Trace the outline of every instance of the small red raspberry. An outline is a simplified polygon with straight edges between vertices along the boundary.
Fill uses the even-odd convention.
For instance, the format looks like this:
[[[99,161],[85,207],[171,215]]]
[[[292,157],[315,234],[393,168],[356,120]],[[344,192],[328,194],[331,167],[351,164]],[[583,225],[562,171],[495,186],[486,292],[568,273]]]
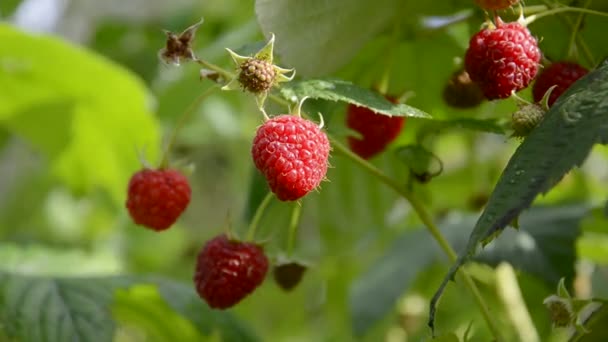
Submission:
[[[367,108],[350,104],[347,109],[346,120],[346,126],[361,134],[362,138],[348,136],[348,142],[351,150],[364,159],[368,159],[381,152],[398,136],[402,129],[405,122],[405,117],[393,117],[377,113]],[[391,97],[386,98],[395,104],[395,99]]]
[[[520,1],[518,0],[475,0],[475,1],[482,9],[490,11],[493,10],[499,10],[508,8],[518,3]]]
[[[541,53],[537,45],[537,41],[526,27],[517,22],[505,23],[498,17],[496,23],[496,28],[485,28],[471,38],[465,57],[465,68],[472,80],[478,83],[487,99],[491,100],[504,98],[508,98],[512,93],[526,88],[537,74]]]
[[[189,204],[191,197],[191,189],[187,178],[178,171],[170,169],[161,169],[157,170],[147,169],[142,169],[134,174],[131,178],[128,187],[128,194],[126,206],[131,216],[135,223],[152,229],[156,231],[161,231],[170,227],[179,217]]]
[[[271,189],[280,201],[291,201],[299,199],[317,187],[324,178],[327,172],[330,147],[329,141],[325,133],[314,123],[295,115],[281,115],[268,120],[258,128],[251,151],[256,168],[263,173]]]
[[[551,107],[557,99],[562,94],[576,81],[588,73],[588,70],[578,64],[570,62],[556,62],[540,72],[534,84],[532,89],[534,101],[539,102],[548,90],[550,88],[555,85],[557,86],[552,91],[547,104]]]
[[[234,306],[258,287],[263,281],[268,270],[268,260],[262,248],[256,244],[231,240],[227,236],[222,234],[207,242],[198,255],[194,278],[195,288],[200,297],[206,301],[211,308],[224,309]]]

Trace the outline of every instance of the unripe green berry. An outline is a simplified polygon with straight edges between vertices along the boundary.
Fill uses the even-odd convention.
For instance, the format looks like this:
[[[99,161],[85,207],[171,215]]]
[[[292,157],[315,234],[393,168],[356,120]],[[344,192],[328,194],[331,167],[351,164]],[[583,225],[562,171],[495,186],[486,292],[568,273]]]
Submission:
[[[548,309],[551,317],[551,320],[556,327],[564,327],[568,326],[572,323],[573,313],[571,308],[567,303],[565,299],[555,300],[546,303]]]
[[[525,137],[541,122],[544,117],[545,111],[542,107],[536,104],[529,104],[522,107],[512,115],[512,128],[514,131],[513,136],[518,137]]]

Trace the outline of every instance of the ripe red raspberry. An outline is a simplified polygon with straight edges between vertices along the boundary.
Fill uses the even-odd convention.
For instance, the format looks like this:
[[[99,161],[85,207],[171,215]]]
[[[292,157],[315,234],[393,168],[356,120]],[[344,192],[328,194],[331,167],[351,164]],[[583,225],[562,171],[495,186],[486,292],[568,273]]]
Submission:
[[[508,8],[518,3],[520,1],[518,0],[475,0],[475,1],[482,9],[487,10],[499,10]]]
[[[527,87],[537,74],[541,53],[538,47],[536,39],[532,36],[527,28],[517,22],[505,23],[498,17],[496,23],[496,28],[485,28],[471,38],[465,57],[465,67],[472,80],[479,84],[487,99],[491,100],[509,97],[512,93]]]
[[[351,150],[364,159],[368,159],[381,152],[385,149],[387,145],[397,137],[401,131],[405,121],[405,117],[390,116],[379,114],[367,108],[350,104],[347,109],[346,120],[346,126],[360,133],[363,138],[348,136],[348,142]],[[386,98],[395,104],[395,99],[391,97]]]
[[[187,178],[176,170],[168,169],[161,169],[157,170],[147,169],[142,169],[133,175],[130,180],[128,187],[128,197],[126,202],[126,206],[130,215],[136,224],[142,225],[157,231],[161,231],[167,229],[174,223],[189,204],[191,196],[191,189]]]
[[[575,63],[569,62],[557,62],[542,70],[536,80],[532,89],[534,101],[539,102],[551,86],[558,85],[552,91],[547,104],[551,107],[557,99],[562,94],[577,80],[588,73],[587,69]]]
[[[281,115],[268,120],[258,128],[251,151],[256,168],[263,173],[271,189],[281,201],[290,201],[299,199],[318,186],[325,176],[327,171],[330,146],[327,136],[317,125],[296,115]]]
[[[261,247],[256,244],[230,240],[226,235],[222,234],[207,242],[198,255],[194,278],[195,288],[200,297],[206,301],[211,308],[226,309],[238,303],[262,283],[268,270],[268,260]]]

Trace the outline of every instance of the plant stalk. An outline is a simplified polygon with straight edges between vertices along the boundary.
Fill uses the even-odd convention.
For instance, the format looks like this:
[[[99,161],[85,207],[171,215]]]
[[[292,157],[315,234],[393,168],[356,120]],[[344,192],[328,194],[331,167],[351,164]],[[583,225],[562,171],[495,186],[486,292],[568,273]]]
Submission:
[[[341,143],[332,137],[330,137],[334,150],[340,153],[380,180],[399,194],[408,201],[422,222],[427,228],[451,262],[455,262],[457,258],[457,254],[435,224],[433,220],[421,201],[394,180],[386,175],[380,170],[351,151]],[[473,280],[462,268],[458,273],[473,296],[481,310],[483,316],[490,330],[497,341],[504,341],[498,325],[491,313],[489,308],[482,296]]]
[[[345,147],[342,143],[331,136],[328,136],[330,140],[334,150],[343,155],[390,187],[408,201],[423,223],[448,257],[452,263],[457,260],[457,254],[435,224],[421,201],[410,192],[406,191],[398,182],[384,174],[383,172]],[[505,341],[500,332],[499,326],[492,316],[488,306],[485,302],[473,280],[464,270],[459,270],[458,275],[463,278],[465,284],[473,296],[479,307],[486,322],[496,341]],[[251,223],[247,236],[247,240],[252,240],[255,235],[256,230],[262,215],[273,196],[272,192],[269,192],[264,199],[256,211]],[[223,75],[232,75],[231,73],[217,66],[204,62],[205,66]],[[269,98],[279,104],[289,106],[289,102],[282,98],[273,94],[269,94]]]
[[[272,192],[269,191],[257,208],[253,218],[249,226],[248,231],[246,237],[246,241],[253,241],[255,235],[263,214],[274,196]]]
[[[184,125],[186,121],[195,110],[199,107],[203,100],[213,93],[213,91],[219,88],[215,85],[213,85],[198,96],[188,107],[185,111],[183,115],[179,118],[177,123],[173,131],[163,154],[160,165],[160,169],[169,167],[169,155],[177,137],[178,132]]]
[[[292,210],[292,214],[290,219],[289,226],[287,246],[287,256],[290,257],[292,255],[295,243],[297,231],[298,229],[302,206],[300,202],[296,202]]]

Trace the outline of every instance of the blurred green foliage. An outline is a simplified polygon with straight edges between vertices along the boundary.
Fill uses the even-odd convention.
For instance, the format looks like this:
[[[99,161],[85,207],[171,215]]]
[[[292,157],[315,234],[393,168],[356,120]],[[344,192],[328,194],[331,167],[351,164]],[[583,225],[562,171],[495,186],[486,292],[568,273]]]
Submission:
[[[432,119],[408,118],[403,132],[385,153],[370,162],[418,196],[455,246],[461,248],[519,141],[508,138],[507,123],[516,106],[513,100],[486,102],[474,109],[455,110],[441,100],[442,89],[453,72],[460,68],[469,37],[479,28],[486,16],[468,0],[434,1],[385,0],[285,1],[181,1],[161,7],[162,1],[150,1],[144,8],[124,9],[122,17],[111,11],[72,3],[63,13],[54,35],[31,34],[8,23],[0,24],[0,270],[0,340],[16,337],[18,341],[64,340],[77,330],[82,340],[117,341],[250,341],[396,341],[428,339],[428,302],[449,266],[407,202],[340,153],[333,153],[327,183],[297,204],[272,201],[260,224],[259,237],[267,240],[266,251],[273,261],[286,252],[289,219],[294,205],[302,205],[302,216],[292,257],[311,264],[301,283],[290,293],[283,292],[268,276],[263,286],[228,313],[212,311],[194,293],[191,281],[196,255],[206,240],[231,226],[241,236],[267,189],[250,163],[250,142],[262,118],[252,97],[240,92],[213,92],[186,119],[183,112],[214,83],[199,78],[199,66],[192,63],[176,67],[161,64],[156,55],[166,40],[162,30],[179,31],[205,17],[194,46],[198,57],[233,71],[225,46],[243,54],[255,51],[271,31],[276,34],[278,65],[297,68],[299,81],[307,82],[309,75],[345,80],[367,90],[378,85],[387,67],[389,71],[388,93],[412,93],[406,104],[431,115]],[[575,291],[583,296],[607,296],[608,234],[604,207],[608,191],[608,148],[597,145],[581,167],[571,171],[545,196],[536,198],[534,204],[547,209],[533,209],[522,216],[520,233],[510,228],[472,263],[466,266],[509,337],[515,338],[516,327],[507,314],[508,306],[497,294],[495,264],[507,260],[518,269],[518,279],[524,303],[543,342],[551,336],[551,322],[542,300],[554,292],[556,279],[567,275]],[[182,219],[171,230],[158,234],[133,225],[124,208],[126,185],[131,174],[140,167],[139,152],[154,166],[182,117],[184,122],[172,150],[172,159],[192,162],[196,167],[191,176],[193,200]],[[563,13],[536,21],[529,26],[550,61],[572,57],[591,68],[608,54],[603,32],[608,28],[606,17],[584,16],[574,53],[569,48],[577,13]],[[472,342],[492,338],[474,301],[461,283],[450,283],[438,311],[440,341],[462,341],[466,331]],[[397,152],[400,146],[421,145],[442,160],[444,171],[425,185],[415,182]],[[309,99],[304,108],[309,113],[323,112],[328,132],[345,142],[344,103]],[[10,21],[21,1],[0,1],[0,16]],[[268,103],[269,115],[285,112],[287,108]],[[362,96],[357,90],[341,98],[317,97],[341,101]],[[553,1],[525,1],[527,10]],[[107,7],[137,4],[135,0],[108,3]],[[594,1],[589,8],[603,11],[602,1]],[[582,341],[603,341],[601,332]],[[514,20],[517,11],[505,11],[502,15]],[[62,317],[85,317],[68,324]],[[529,90],[518,95],[529,100]]]

